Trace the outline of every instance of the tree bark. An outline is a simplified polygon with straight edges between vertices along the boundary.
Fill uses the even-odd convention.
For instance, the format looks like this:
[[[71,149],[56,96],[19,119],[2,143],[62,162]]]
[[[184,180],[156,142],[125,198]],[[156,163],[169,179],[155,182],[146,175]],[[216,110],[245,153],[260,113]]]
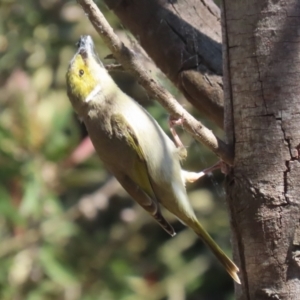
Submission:
[[[234,169],[228,178],[227,198],[232,217],[233,239],[235,256],[240,265],[242,285],[236,287],[236,298],[240,300],[279,299],[300,299],[300,173],[299,154],[300,132],[300,77],[299,73],[300,33],[300,5],[298,0],[223,0],[225,56],[226,61],[225,96],[225,114],[232,117],[233,122],[226,121],[226,130],[235,147]]]
[[[121,21],[135,36],[146,51],[156,64],[181,91],[189,102],[196,108],[221,127],[223,127],[223,99],[222,70],[222,59],[220,13],[219,9],[212,0],[189,0],[181,1],[159,0],[105,0],[108,7],[114,11]]]

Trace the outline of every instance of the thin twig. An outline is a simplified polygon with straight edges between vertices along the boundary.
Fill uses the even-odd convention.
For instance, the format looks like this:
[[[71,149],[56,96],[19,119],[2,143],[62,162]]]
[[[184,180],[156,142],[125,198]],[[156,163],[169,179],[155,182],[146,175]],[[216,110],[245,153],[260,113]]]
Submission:
[[[77,0],[82,7],[94,27],[114,56],[132,75],[136,77],[138,81],[145,89],[152,98],[157,99],[166,110],[170,113],[173,118],[181,118],[183,121],[183,127],[198,141],[205,145],[225,162],[232,166],[233,163],[233,149],[223,141],[217,137],[206,127],[187,112],[168,91],[159,84],[150,76],[148,74],[144,67],[140,64],[134,52],[126,47],[114,32],[112,28],[107,21],[95,3],[91,0]]]
[[[125,71],[122,65],[120,64],[107,64],[109,65],[105,65],[106,70],[110,71],[108,72],[115,71]]]

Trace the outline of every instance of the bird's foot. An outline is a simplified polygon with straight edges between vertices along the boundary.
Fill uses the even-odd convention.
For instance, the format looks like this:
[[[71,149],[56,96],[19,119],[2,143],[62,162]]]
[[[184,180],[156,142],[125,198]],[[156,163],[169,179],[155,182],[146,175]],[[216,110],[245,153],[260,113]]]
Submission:
[[[223,174],[228,174],[229,172],[229,167],[226,163],[222,161],[218,161],[217,163],[210,167],[203,170],[199,172],[193,172],[183,171],[183,174],[186,182],[191,182],[191,183],[199,179],[205,175],[211,173],[215,170],[220,169]]]
[[[175,126],[178,126],[183,124],[183,119],[182,117],[178,118],[175,118],[171,116],[169,118],[169,123],[170,131],[174,139],[175,144],[177,148],[185,148],[178,135],[175,129]]]

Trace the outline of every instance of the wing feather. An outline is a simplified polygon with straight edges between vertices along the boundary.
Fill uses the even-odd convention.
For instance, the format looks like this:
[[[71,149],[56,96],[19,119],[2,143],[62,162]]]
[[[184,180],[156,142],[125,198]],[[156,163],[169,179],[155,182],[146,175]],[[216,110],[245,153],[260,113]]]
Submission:
[[[150,178],[143,150],[138,141],[136,134],[123,116],[119,114],[114,114],[111,118],[112,127],[117,138],[124,141],[135,155],[138,156],[134,160],[133,166],[128,170],[128,174],[116,172],[112,169],[112,172],[124,188],[136,201],[142,207],[160,224],[162,228],[172,236],[174,236],[175,232],[173,228],[166,220],[161,213],[159,204],[151,183],[151,178]]]

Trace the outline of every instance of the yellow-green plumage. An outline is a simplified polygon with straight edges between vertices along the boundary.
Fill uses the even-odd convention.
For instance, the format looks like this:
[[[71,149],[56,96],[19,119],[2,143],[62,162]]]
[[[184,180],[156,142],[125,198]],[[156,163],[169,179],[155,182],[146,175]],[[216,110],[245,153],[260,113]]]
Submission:
[[[129,194],[171,235],[175,235],[175,231],[163,216],[158,205],[162,205],[193,230],[210,248],[228,272],[236,282],[240,283],[237,273],[239,268],[229,259],[199,223],[189,202],[185,188],[185,176],[180,164],[180,152],[154,119],[139,105],[131,98],[122,92],[116,85],[94,53],[92,40],[88,35],[80,38],[78,50],[71,62],[66,76],[68,96],[75,110],[84,122],[99,157],[110,172],[114,175]]]

